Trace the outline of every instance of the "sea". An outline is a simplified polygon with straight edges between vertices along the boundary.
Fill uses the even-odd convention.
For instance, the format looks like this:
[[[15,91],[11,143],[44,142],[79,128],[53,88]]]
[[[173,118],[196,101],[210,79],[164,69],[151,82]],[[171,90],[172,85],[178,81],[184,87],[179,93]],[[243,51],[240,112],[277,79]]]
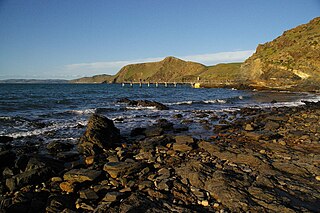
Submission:
[[[141,89],[138,84],[133,86],[117,84],[0,84],[0,135],[13,137],[16,144],[22,144],[36,141],[43,144],[49,143],[53,141],[64,141],[76,143],[85,130],[88,119],[93,113],[99,113],[113,120],[116,126],[124,136],[129,135],[131,130],[138,127],[151,126],[160,119],[166,119],[176,125],[186,122],[189,129],[188,133],[196,137],[209,137],[213,134],[212,130],[204,127],[204,122],[207,127],[216,122],[212,115],[219,116],[226,116],[229,112],[233,112],[245,107],[253,107],[257,108],[301,105],[303,100],[312,101],[320,101],[319,94],[303,93],[256,91],[215,88],[204,88],[196,89],[188,85],[177,85],[177,87],[160,85],[157,89],[153,84],[149,87],[143,85]],[[168,106],[170,110],[160,110],[150,107],[131,107],[117,101],[123,98],[127,98],[131,100],[147,100],[159,102]],[[178,113],[181,118],[177,119]],[[209,116],[200,116],[204,114]]]

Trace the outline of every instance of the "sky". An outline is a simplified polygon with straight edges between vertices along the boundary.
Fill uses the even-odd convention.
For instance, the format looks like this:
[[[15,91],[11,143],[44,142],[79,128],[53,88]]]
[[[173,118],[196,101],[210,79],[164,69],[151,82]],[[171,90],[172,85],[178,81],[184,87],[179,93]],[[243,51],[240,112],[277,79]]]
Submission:
[[[99,74],[114,74],[119,71],[121,67],[128,64],[160,60],[167,56],[173,56],[186,60],[194,61],[208,65],[231,62],[240,62],[252,55],[258,45],[272,40],[281,35],[284,31],[305,23],[320,15],[320,0],[189,0],[26,0],[0,0],[0,79],[24,78],[45,79],[71,79]]]

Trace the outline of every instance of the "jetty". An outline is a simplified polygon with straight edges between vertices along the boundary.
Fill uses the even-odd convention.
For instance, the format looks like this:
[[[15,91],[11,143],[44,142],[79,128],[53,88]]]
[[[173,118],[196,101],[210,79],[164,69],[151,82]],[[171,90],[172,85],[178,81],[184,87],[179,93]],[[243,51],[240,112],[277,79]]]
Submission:
[[[194,88],[215,87],[220,87],[227,86],[238,85],[242,83],[242,81],[230,80],[201,80],[199,79],[195,81],[179,81],[181,82],[173,81],[126,81],[119,83],[124,87],[136,87],[140,88],[144,87],[156,87],[156,88],[160,87],[171,88],[175,88],[179,86],[180,85],[189,85]]]

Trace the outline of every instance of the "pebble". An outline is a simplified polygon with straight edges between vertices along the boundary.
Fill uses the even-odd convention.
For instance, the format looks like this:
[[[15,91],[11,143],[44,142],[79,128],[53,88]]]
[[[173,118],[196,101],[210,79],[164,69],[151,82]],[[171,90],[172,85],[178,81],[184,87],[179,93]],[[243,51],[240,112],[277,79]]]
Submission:
[[[279,141],[279,144],[285,146],[286,144],[286,142],[284,141]]]
[[[203,200],[202,202],[201,200],[201,205],[206,206],[204,207],[209,206],[209,202],[207,200]]]

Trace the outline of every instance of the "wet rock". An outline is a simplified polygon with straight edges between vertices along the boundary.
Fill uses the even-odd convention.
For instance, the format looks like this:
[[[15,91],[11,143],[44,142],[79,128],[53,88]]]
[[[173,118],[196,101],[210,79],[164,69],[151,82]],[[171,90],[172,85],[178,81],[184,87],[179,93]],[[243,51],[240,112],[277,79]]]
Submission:
[[[244,130],[249,131],[253,131],[254,129],[252,125],[250,124],[246,124],[244,128]]]
[[[173,126],[174,132],[179,132],[177,133],[187,131],[189,130],[189,127],[186,125],[180,124],[175,125]]]
[[[159,110],[168,110],[169,108],[163,104],[160,103],[155,101],[141,100],[137,100],[139,101],[132,101],[128,104],[131,106],[135,106],[150,107],[154,107]]]
[[[10,191],[15,191],[15,190],[27,185],[33,185],[38,184],[45,181],[50,178],[52,172],[49,168],[45,167],[44,167],[36,169],[30,170],[29,170],[14,176],[10,178],[6,179],[6,185]]]
[[[5,168],[4,169],[2,173],[2,175],[4,178],[8,178],[13,176],[14,175],[14,171],[11,169],[7,167]]]
[[[75,205],[75,199],[73,195],[51,195],[48,199],[47,203],[46,212],[50,213],[63,212],[70,212],[70,213],[76,210]]]
[[[140,191],[147,188],[151,188],[154,187],[154,183],[151,181],[146,180],[148,181],[143,181],[138,184],[138,188]]]
[[[0,144],[6,144],[14,140],[13,139],[13,138],[8,136],[0,136]]]
[[[119,192],[115,192],[117,191],[113,192],[108,192],[104,197],[102,200],[106,202],[113,202],[119,200],[122,195],[123,197],[123,193]]]
[[[74,192],[76,187],[76,184],[72,182],[61,182],[59,185],[60,189],[65,192],[70,193]]]
[[[56,141],[52,141],[54,142],[49,143],[47,146],[48,151],[52,153],[57,153],[66,151],[70,151],[73,147],[73,144],[68,143],[64,142]]]
[[[132,101],[127,98],[122,98],[118,100],[117,99],[117,103],[126,103],[127,104],[131,102]]]
[[[159,136],[163,134],[163,129],[160,127],[150,127],[144,130],[146,131],[143,132],[146,137],[150,137]]]
[[[80,153],[85,155],[90,156],[103,152],[103,149],[111,148],[116,146],[116,144],[120,142],[120,131],[114,125],[112,121],[105,117],[97,114],[93,114],[90,118],[87,127],[86,131],[82,137],[80,138],[80,142],[78,146]]]
[[[136,128],[132,130],[130,135],[133,136],[145,135],[144,134],[144,130],[145,132],[146,128],[142,128],[138,127],[139,128]]]
[[[176,143],[181,144],[187,144],[189,145],[194,143],[194,139],[190,136],[183,135],[179,136],[175,136],[175,139]]]
[[[75,151],[69,151],[67,152],[63,152],[57,153],[56,158],[57,156],[57,159],[67,162],[69,162],[79,160],[79,153]]]
[[[155,125],[157,127],[159,127],[163,129],[164,130],[172,130],[173,128],[173,123],[168,121],[169,120],[163,119],[159,119]]]
[[[183,152],[187,152],[192,150],[192,147],[186,144],[182,144],[174,143],[172,148],[173,148],[174,151]]]
[[[30,158],[26,166],[25,171],[29,171],[37,169],[40,169],[46,167],[46,164],[38,159],[38,158],[33,157],[31,158]]]
[[[97,194],[93,191],[95,190],[90,189],[87,189],[79,191],[80,198],[88,200],[97,200],[99,198]]]
[[[267,130],[275,130],[279,128],[280,127],[279,123],[273,121],[269,121],[265,124],[264,129]]]
[[[158,203],[159,202],[154,202],[154,201],[148,198],[148,197],[141,193],[132,193],[130,196],[122,201],[119,208],[119,212],[151,212],[156,213],[171,212],[169,211]]]
[[[107,172],[112,178],[116,178],[120,176],[127,175],[138,172],[143,166],[144,165],[138,162],[109,162],[104,165],[103,170]]]
[[[92,181],[94,180],[101,175],[101,171],[96,170],[84,169],[74,169],[67,172],[63,175],[63,179],[66,181],[73,182],[78,182],[80,183],[86,181]]]
[[[12,165],[15,160],[16,156],[14,152],[7,150],[8,151],[4,151],[0,152],[0,168]]]

